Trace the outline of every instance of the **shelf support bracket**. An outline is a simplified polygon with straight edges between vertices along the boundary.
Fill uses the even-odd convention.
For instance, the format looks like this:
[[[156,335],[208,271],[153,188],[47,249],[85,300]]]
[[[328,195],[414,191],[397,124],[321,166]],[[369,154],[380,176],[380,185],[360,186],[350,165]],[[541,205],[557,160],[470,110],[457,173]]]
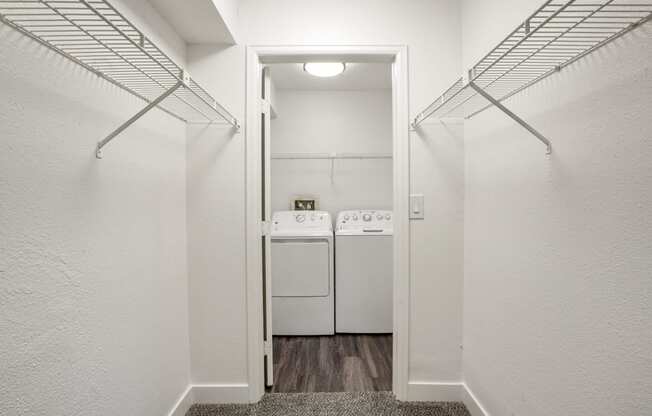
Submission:
[[[180,87],[184,84],[183,80],[179,80],[177,83],[151,102],[145,107],[99,142],[97,143],[96,152],[96,158],[101,159],[102,157],[102,148],[117,136],[145,114],[158,105],[170,95],[176,91]]]
[[[536,137],[543,143],[545,144],[547,149],[545,154],[551,154],[552,150],[552,146],[550,141],[544,136],[526,122],[511,111],[496,99],[472,81],[470,81],[469,86],[471,87],[482,96],[507,115]]]

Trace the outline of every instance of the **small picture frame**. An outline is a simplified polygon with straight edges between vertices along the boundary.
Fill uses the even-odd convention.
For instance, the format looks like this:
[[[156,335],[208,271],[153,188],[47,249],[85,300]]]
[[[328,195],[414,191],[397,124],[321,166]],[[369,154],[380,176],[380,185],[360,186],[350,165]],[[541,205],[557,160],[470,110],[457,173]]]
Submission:
[[[293,200],[293,205],[292,209],[296,211],[312,211],[316,210],[317,206],[316,201],[315,199],[299,198]]]

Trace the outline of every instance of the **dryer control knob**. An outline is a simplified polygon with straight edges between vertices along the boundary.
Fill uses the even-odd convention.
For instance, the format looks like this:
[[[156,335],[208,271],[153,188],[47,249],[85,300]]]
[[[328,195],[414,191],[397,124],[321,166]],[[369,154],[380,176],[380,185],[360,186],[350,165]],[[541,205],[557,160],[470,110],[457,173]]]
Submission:
[[[345,215],[344,218],[347,222],[350,218],[350,216],[349,215]]]
[[[381,220],[383,219],[383,215],[381,214],[377,214],[377,217],[376,215],[377,220]]]
[[[353,215],[353,220],[356,221],[358,220],[358,216],[357,215]]]
[[[305,220],[305,215],[301,214],[300,214],[296,216],[296,221],[299,223],[303,223]]]
[[[367,222],[371,221],[372,217],[371,214],[365,214],[363,215],[363,219],[366,223]]]
[[[386,214],[385,217],[386,220],[390,220],[391,219],[391,215],[390,214]]]

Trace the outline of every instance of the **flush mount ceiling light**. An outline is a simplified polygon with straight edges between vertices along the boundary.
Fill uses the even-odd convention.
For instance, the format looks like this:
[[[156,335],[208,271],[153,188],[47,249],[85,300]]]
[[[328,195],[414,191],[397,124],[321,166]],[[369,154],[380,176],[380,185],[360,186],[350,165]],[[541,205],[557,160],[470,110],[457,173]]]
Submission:
[[[333,77],[343,73],[346,68],[345,63],[339,62],[311,62],[309,63],[305,63],[303,67],[306,72],[314,76],[321,77]]]

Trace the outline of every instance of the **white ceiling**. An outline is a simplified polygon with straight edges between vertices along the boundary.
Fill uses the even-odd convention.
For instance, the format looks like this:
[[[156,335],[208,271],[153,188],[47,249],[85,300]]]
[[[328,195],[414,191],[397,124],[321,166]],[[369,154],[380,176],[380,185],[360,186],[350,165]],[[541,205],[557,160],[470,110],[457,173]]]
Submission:
[[[337,76],[329,78],[321,78],[310,75],[303,70],[303,64],[297,63],[289,64],[270,64],[271,70],[271,76],[275,86],[278,89],[313,90],[354,90],[387,89],[391,89],[391,65],[386,63],[347,63],[346,70],[341,74]]]

